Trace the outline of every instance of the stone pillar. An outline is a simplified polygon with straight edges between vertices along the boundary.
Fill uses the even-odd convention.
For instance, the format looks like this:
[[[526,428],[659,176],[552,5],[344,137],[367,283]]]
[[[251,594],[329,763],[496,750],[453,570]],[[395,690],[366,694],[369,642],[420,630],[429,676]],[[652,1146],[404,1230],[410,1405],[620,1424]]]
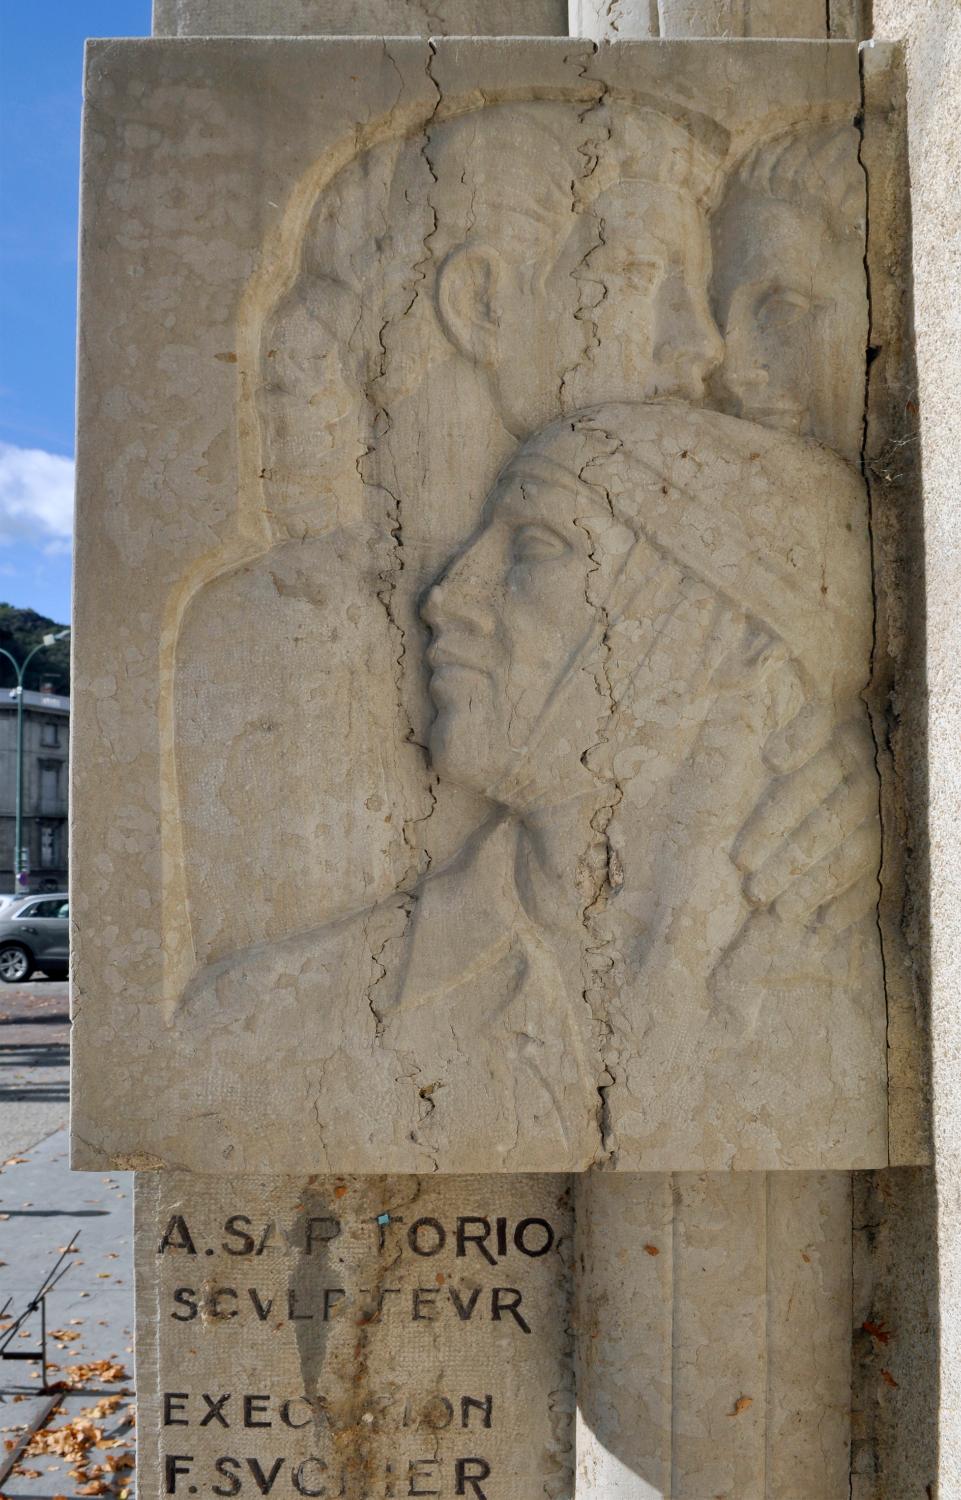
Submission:
[[[830,1500],[844,1492],[850,1471],[850,1355],[852,1226],[850,1175],[774,1174],[694,1178],[598,1174],[579,1179],[576,1203],[581,1265],[591,1267],[579,1283],[579,1365],[578,1493],[599,1500],[611,1494],[630,1500],[694,1500],[717,1493],[772,1500],[803,1493],[806,1500]],[[858,36],[859,7],[782,0],[570,0],[570,31],[603,43],[638,37],[694,38]],[[816,1258],[797,1246],[817,1242]],[[855,369],[860,352],[852,346],[847,353]],[[688,1279],[699,1255],[698,1278]],[[744,1405],[729,1393],[741,1388]]]
[[[851,1184],[847,1173],[732,1173],[581,1177],[576,1202],[579,1279],[576,1323],[578,1414],[578,1495],[599,1500],[698,1500],[710,1494],[772,1500],[802,1494],[806,1500],[838,1500],[848,1485],[850,1459]]]

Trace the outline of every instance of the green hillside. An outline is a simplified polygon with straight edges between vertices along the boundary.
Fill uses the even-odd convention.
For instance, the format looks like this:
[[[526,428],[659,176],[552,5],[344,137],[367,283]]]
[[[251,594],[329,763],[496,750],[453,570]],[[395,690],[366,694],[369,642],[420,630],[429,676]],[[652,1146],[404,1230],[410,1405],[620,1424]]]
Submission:
[[[22,663],[29,651],[40,642],[44,634],[58,632],[66,627],[29,609],[21,609],[0,602],[0,645]],[[30,690],[38,691],[42,683],[49,683],[55,693],[70,695],[70,642],[67,638],[37,653],[27,670],[25,685]],[[6,656],[0,655],[0,689],[15,686],[17,676]]]

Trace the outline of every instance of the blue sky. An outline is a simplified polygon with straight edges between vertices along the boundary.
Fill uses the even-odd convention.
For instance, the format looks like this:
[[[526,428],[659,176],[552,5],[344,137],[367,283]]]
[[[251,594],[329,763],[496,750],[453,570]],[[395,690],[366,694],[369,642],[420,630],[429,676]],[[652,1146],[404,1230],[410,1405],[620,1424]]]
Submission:
[[[150,0],[0,0],[0,481],[0,600],[69,621],[71,499],[74,414],[77,198],[83,44],[87,36],[147,35],[150,29]]]

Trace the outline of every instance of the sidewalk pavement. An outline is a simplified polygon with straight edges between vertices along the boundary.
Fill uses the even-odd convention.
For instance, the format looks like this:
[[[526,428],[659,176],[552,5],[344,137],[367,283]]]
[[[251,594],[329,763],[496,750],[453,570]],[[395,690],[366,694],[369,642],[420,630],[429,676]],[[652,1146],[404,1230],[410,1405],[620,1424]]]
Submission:
[[[0,1308],[11,1299],[0,1325],[0,1342],[12,1316],[23,1308],[76,1234],[76,1248],[65,1257],[72,1267],[49,1295],[47,1309],[49,1381],[63,1384],[61,1406],[0,1488],[0,1500],[69,1500],[90,1495],[133,1497],[133,1361],[132,1174],[70,1173],[66,1133],[66,1032],[62,1032],[66,987],[47,985],[31,994],[0,992],[0,1209]],[[37,1394],[43,1379],[39,1362],[0,1361],[0,1465],[38,1404]],[[39,1344],[39,1316],[35,1314],[7,1348],[31,1349]]]
[[[67,983],[39,978],[17,986],[0,985],[0,1162],[33,1146],[67,1123],[69,1095],[69,1024]]]

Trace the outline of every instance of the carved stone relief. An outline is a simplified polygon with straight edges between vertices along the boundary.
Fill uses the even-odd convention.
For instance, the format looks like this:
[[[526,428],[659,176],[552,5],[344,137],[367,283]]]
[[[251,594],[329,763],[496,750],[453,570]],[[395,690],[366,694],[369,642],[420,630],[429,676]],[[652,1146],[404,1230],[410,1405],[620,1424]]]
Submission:
[[[866,501],[857,468],[866,318],[854,51],[805,48],[807,114],[787,96],[744,119],[699,52],[637,47],[595,84],[561,43],[522,44],[498,93],[485,74],[484,49],[431,52],[432,109],[408,117],[395,99],[374,141],[304,168],[248,276],[235,279],[237,520],[190,554],[190,585],[171,616],[169,671],[157,688],[166,756],[162,787],[169,878],[162,889],[169,949],[138,1033],[163,1083],[164,1118],[128,1103],[128,1149],[180,1166],[237,1172],[560,1172],[604,1162],[625,1170],[868,1166],[886,1161],[883,981],[876,915],[879,831],[874,750],[861,694],[870,676],[872,601]],[[115,1159],[117,1134],[85,1123],[83,1149]],[[764,57],[731,44],[731,68],[759,69]]]

